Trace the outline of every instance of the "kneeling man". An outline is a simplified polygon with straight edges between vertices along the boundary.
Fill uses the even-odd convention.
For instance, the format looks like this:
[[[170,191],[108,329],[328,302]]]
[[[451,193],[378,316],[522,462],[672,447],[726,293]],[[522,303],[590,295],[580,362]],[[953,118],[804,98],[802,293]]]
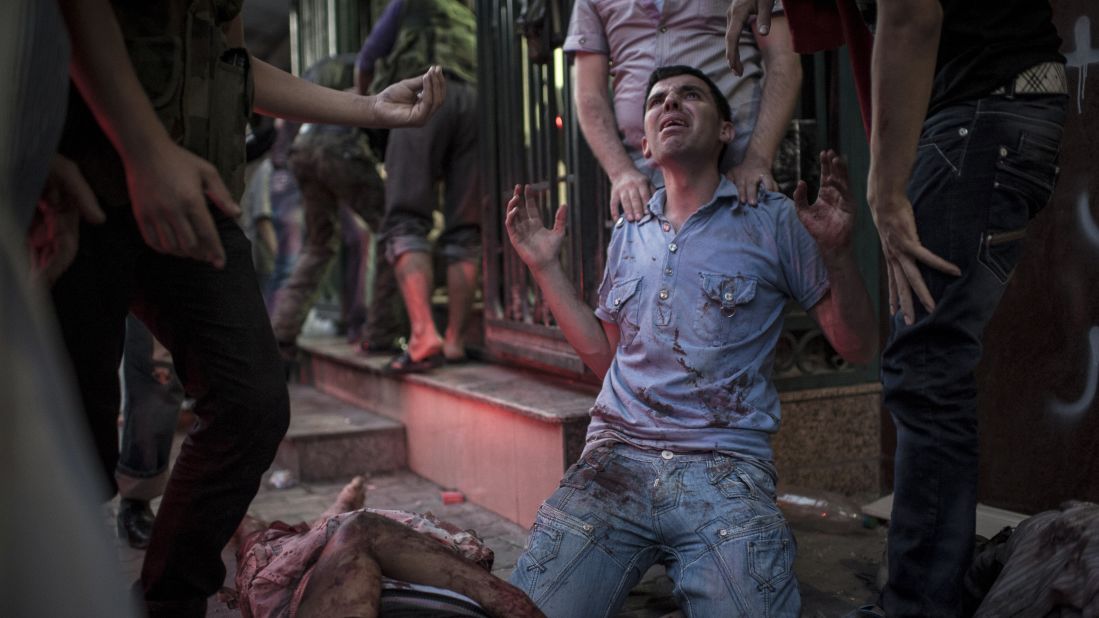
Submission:
[[[662,169],[666,184],[648,203],[650,214],[636,222],[617,221],[608,250],[606,268],[595,313],[577,297],[558,260],[567,211],[559,208],[553,230],[545,229],[531,189],[516,187],[505,220],[511,242],[528,267],[566,338],[604,383],[592,413],[584,454],[540,509],[527,547],[510,579],[550,617],[613,616],[639,578],[656,562],[666,566],[680,609],[688,616],[798,616],[801,602],[792,569],[796,544],[774,500],[775,476],[769,440],[780,424],[779,398],[770,376],[787,300],[793,298],[815,319],[836,350],[852,363],[867,363],[876,352],[876,321],[851,248],[855,204],[849,191],[845,163],[831,151],[821,154],[821,193],[810,206],[802,182],[793,202],[778,193],[766,193],[755,208],[739,202],[734,185],[718,173],[719,156],[734,135],[728,105],[710,79],[692,67],[674,66],[657,69],[650,79],[645,105],[643,153]]]

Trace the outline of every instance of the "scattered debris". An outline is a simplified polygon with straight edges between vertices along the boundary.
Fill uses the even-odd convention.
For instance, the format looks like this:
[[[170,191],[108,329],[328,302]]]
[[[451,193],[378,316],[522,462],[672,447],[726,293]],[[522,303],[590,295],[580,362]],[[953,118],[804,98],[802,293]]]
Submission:
[[[297,485],[298,481],[291,470],[286,469],[273,470],[268,480],[269,485],[275,489],[288,489]]]
[[[455,490],[442,490],[440,494],[444,505],[460,504],[465,502],[465,497],[462,492]]]

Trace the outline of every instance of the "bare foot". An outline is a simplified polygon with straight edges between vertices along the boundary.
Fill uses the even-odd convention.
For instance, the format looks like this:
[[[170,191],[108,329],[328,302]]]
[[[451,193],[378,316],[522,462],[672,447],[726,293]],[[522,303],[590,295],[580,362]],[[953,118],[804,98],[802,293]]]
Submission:
[[[361,476],[355,476],[349,483],[342,488],[332,505],[327,508],[318,520],[338,514],[361,509],[365,500],[365,479]]]
[[[466,359],[466,352],[463,342],[454,342],[446,341],[443,346],[443,352],[447,360],[452,362],[457,361],[461,361]]]
[[[334,506],[339,506],[342,512],[346,512],[362,508],[365,500],[365,479],[361,476],[355,476],[340,492],[337,498]]]
[[[409,356],[414,362],[418,362],[430,357],[438,354],[444,350],[444,344],[442,339],[436,334],[433,336],[410,337],[407,350]]]

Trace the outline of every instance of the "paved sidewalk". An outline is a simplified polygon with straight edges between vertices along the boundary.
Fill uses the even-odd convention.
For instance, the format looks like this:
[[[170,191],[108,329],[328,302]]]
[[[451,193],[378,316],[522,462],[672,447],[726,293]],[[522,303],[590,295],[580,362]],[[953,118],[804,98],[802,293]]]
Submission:
[[[803,616],[814,618],[838,616],[873,597],[872,581],[884,543],[884,529],[867,530],[855,529],[843,534],[825,533],[794,521],[799,553],[796,565],[803,602]],[[508,576],[526,542],[526,531],[521,527],[471,503],[443,505],[439,486],[408,471],[373,475],[367,478],[366,506],[432,513],[464,529],[474,529],[494,551],[496,556],[493,573],[504,579]],[[268,521],[281,520],[290,523],[313,520],[331,503],[346,481],[323,483],[301,483],[286,489],[272,489],[266,479],[250,510],[254,514]],[[676,610],[671,596],[671,583],[660,568],[654,568],[630,595],[619,618],[658,618]],[[132,549],[120,540],[116,540],[120,568],[127,581],[137,580],[144,552]],[[212,618],[234,618],[241,615],[212,597],[207,614]],[[223,555],[228,573],[226,585],[231,586],[235,563],[233,554],[227,550]],[[106,525],[113,531],[117,499],[108,508]]]

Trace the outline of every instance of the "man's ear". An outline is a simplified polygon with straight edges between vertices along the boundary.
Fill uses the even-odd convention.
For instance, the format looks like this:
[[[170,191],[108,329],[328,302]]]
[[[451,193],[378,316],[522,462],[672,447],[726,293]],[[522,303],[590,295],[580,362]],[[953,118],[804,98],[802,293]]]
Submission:
[[[651,158],[652,154],[651,150],[649,149],[648,144],[647,138],[643,135],[641,142],[641,149],[643,157],[647,159]]]
[[[726,144],[732,141],[735,133],[733,125],[730,121],[723,121],[719,133],[719,139],[721,142]]]

